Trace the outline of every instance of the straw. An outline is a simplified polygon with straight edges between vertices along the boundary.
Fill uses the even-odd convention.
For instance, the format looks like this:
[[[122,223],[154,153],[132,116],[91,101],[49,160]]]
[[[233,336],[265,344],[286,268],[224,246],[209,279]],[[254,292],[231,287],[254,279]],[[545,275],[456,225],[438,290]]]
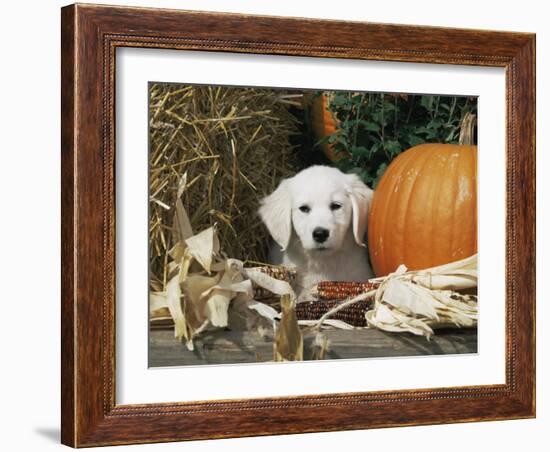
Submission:
[[[257,214],[259,199],[272,192],[283,178],[294,174],[296,165],[295,150],[290,141],[291,137],[299,133],[299,121],[288,110],[289,106],[299,103],[301,94],[285,90],[232,87],[196,86],[152,82],[149,87],[150,197],[149,231],[151,288],[164,291],[168,272],[166,253],[175,243],[173,224],[174,213],[170,207],[175,205],[178,184],[183,174],[187,174],[187,184],[181,201],[189,214],[192,228],[196,232],[217,224],[221,247],[229,256],[245,261],[266,262],[269,243],[269,235]]]

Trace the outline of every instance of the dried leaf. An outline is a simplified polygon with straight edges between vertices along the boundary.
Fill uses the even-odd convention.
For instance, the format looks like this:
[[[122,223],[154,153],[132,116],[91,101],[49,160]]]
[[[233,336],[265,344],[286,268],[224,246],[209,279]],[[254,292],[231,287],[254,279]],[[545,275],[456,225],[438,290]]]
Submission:
[[[176,200],[176,212],[174,216],[174,227],[176,234],[177,242],[182,242],[193,236],[193,229],[191,226],[191,222],[181,201],[181,197],[187,186],[187,171],[180,179],[178,183],[178,190]]]
[[[205,308],[208,298],[202,295],[217,285],[222,275],[206,276],[198,274],[191,274],[183,281],[182,286],[185,298],[186,308],[186,316],[191,319],[194,327],[197,328],[207,319]]]
[[[187,186],[187,172],[185,172],[181,177],[178,182],[177,197],[177,198],[179,201],[181,197]]]
[[[477,254],[466,259],[426,270],[407,272],[400,268],[398,272],[375,280],[380,284],[375,295],[375,306],[373,310],[366,313],[366,319],[369,326],[392,332],[408,332],[430,338],[434,333],[433,329],[450,326],[461,327],[472,327],[476,325],[478,316],[477,301],[475,296],[462,295],[454,291],[458,288],[467,289],[477,286]]]
[[[255,311],[260,315],[272,321],[280,318],[280,313],[270,306],[260,302],[254,301],[250,301],[248,304],[248,309]]]
[[[327,337],[319,331],[318,331],[315,336],[312,346],[312,355],[311,360],[324,360],[329,349],[329,341]]]
[[[214,227],[211,227],[185,240],[187,246],[187,250],[210,275],[213,256],[219,252],[219,243]]]
[[[437,320],[438,316],[430,295],[425,288],[416,285],[409,282],[396,279],[391,279],[386,285],[381,300],[405,313],[412,315],[418,315]]]
[[[228,326],[228,310],[230,302],[235,293],[227,291],[213,289],[207,299],[205,307],[205,315],[213,326],[222,328]]]
[[[168,304],[167,297],[165,292],[151,292],[149,300],[149,317],[151,322],[155,322],[157,325],[161,323],[165,325],[173,326],[172,317],[168,308]],[[170,322],[165,322],[168,320]]]
[[[341,320],[333,319],[328,318],[322,322],[322,325],[319,325],[319,320],[298,320],[298,325],[302,326],[311,327],[315,327],[312,329],[320,329],[324,328],[331,327],[338,329],[347,330],[353,330],[357,328]]]
[[[282,316],[280,325],[276,333],[276,338],[274,346],[274,361],[303,361],[303,337],[298,325],[294,308],[295,303],[289,294],[281,296],[281,304]]]
[[[398,277],[401,279],[407,279],[430,289],[441,290],[462,290],[477,287],[478,280],[477,261],[477,254],[464,259],[428,269],[408,272],[405,266],[401,265],[396,272],[384,277],[372,279],[369,281],[380,283]]]
[[[369,325],[373,326],[385,331],[392,332],[407,332],[419,335],[423,335],[429,338],[433,333],[433,331],[426,323],[412,317],[406,316],[394,309],[390,309],[388,306],[381,304],[379,308],[373,311],[368,311],[365,316]]]
[[[228,312],[229,318],[228,325],[232,330],[249,331],[258,331],[262,337],[273,335],[275,319],[279,313],[269,306],[251,299],[245,294],[240,293],[232,300]]]
[[[186,247],[184,243],[185,242],[178,242],[168,251],[168,255],[174,260],[172,261],[178,262],[182,260],[185,252]],[[169,265],[174,263],[175,262],[170,262]]]
[[[205,314],[213,326],[220,327],[226,327],[228,324],[228,310],[231,300],[239,293],[246,295],[250,300],[252,297],[252,283],[248,280],[243,280],[242,273],[243,263],[234,259],[227,259],[225,263],[225,270],[219,282],[214,286],[201,294],[201,301],[206,298],[205,309]]]
[[[434,274],[416,274],[412,279],[415,283],[431,289],[440,290],[450,290],[457,291],[472,288],[477,286],[477,270],[463,270],[465,271],[450,272],[442,275]]]
[[[176,234],[177,241],[181,242],[193,236],[193,232],[190,220],[180,198],[179,190],[178,192],[178,197],[176,203],[176,211],[174,217],[174,227]]]
[[[155,311],[159,310],[163,308],[167,308],[168,306],[167,296],[165,292],[151,292],[149,298],[149,307],[151,313]]]
[[[179,282],[179,275],[175,275],[168,283],[166,287],[167,304],[174,322],[175,326],[174,334],[177,340],[188,339],[187,324],[186,317],[183,310],[181,297],[182,295]]]

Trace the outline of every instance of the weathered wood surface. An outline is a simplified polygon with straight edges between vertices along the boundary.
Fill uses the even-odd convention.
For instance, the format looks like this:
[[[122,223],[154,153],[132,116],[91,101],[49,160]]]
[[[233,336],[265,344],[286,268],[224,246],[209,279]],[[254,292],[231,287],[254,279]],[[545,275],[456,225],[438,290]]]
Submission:
[[[323,332],[330,341],[326,359],[343,358],[358,358],[387,357],[477,353],[477,329],[450,330],[440,331],[429,341],[425,338],[406,333],[388,333],[374,329],[363,330],[327,330]],[[152,330],[150,334],[149,367],[160,367],[190,365],[211,364],[246,363],[273,360],[273,341],[271,337],[263,338],[257,333],[238,331],[218,331],[210,333],[196,340],[194,350],[190,351],[173,337],[173,330]],[[309,335],[304,338],[304,359],[311,359],[313,336]]]

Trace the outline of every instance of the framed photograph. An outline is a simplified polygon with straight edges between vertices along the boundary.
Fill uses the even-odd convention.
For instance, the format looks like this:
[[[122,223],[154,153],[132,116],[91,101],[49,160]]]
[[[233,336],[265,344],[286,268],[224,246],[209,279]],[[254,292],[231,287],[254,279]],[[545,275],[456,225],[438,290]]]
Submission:
[[[79,447],[535,417],[535,38],[534,34],[76,4],[62,8],[62,443]]]

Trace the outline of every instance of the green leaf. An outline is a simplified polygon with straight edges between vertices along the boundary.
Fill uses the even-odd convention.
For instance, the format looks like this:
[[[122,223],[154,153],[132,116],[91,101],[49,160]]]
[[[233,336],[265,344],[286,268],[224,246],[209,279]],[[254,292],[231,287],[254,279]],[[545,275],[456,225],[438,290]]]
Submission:
[[[455,133],[455,131],[454,129],[450,131],[450,132],[445,139],[444,142],[448,143],[448,142],[452,141]]]
[[[338,142],[333,145],[334,150],[338,153],[343,152],[347,152],[348,150],[348,145],[345,143]]]
[[[330,104],[336,106],[342,106],[348,104],[349,100],[349,98],[347,94],[337,94],[330,100]]]
[[[351,153],[354,159],[358,159],[367,158],[371,155],[369,151],[366,147],[362,146],[352,146],[350,149],[350,153]]]
[[[433,105],[434,96],[427,95],[425,96],[421,96],[420,105],[428,110],[431,110]]]
[[[369,131],[374,132],[379,132],[380,130],[380,125],[373,122],[365,121],[361,121],[361,124],[363,128]]]
[[[409,95],[405,98],[390,96],[384,93],[369,93],[334,91],[323,92],[323,94],[330,97],[330,109],[338,120],[338,131],[331,136],[319,140],[319,144],[330,143],[334,151],[342,157],[335,165],[344,171],[357,173],[365,182],[376,186],[391,161],[405,149],[427,142],[456,142],[460,119],[466,110],[477,111],[477,99],[464,97],[421,95]]]
[[[376,176],[374,179],[373,188],[376,188],[380,181],[383,175],[388,167],[388,164],[384,163],[381,163],[376,172]]]
[[[418,136],[411,134],[410,133],[407,140],[410,146],[414,146],[425,143],[425,140]]]
[[[395,111],[397,108],[394,103],[389,101],[385,101],[384,103],[384,107],[385,113],[389,113]]]
[[[346,173],[350,172],[351,170],[356,169],[356,167],[350,159],[346,157],[339,160],[336,164],[337,168]]]
[[[434,120],[429,121],[426,127],[429,129],[438,129],[444,124],[439,120],[434,119]]]
[[[381,177],[384,173],[386,170],[388,166],[388,164],[384,163],[382,163],[378,168],[376,172],[377,177]]]
[[[389,140],[385,142],[385,149],[393,156],[397,155],[397,154],[401,153],[402,149],[400,143],[394,140]]]
[[[371,157],[378,152],[382,147],[382,143],[379,141],[378,141],[374,143],[373,144],[370,149],[369,158],[373,158]]]

